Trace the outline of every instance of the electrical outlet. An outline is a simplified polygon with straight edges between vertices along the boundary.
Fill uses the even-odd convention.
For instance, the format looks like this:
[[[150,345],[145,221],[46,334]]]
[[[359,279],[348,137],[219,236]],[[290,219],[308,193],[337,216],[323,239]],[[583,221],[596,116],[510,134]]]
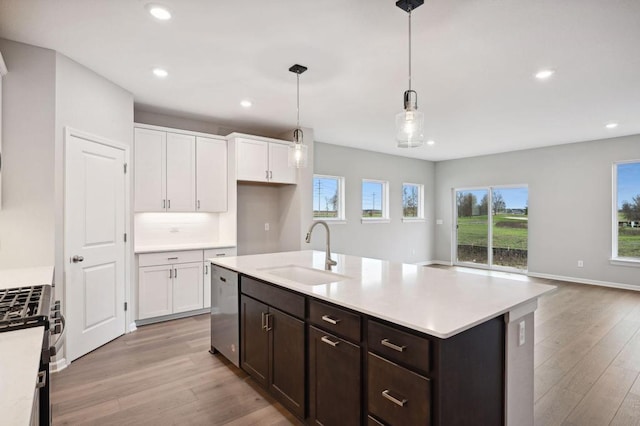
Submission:
[[[265,223],[264,225],[264,229],[265,231],[269,231],[270,227],[269,223]]]
[[[177,227],[171,227],[170,229],[170,233],[177,233],[179,232],[179,228]]]
[[[441,225],[443,224],[443,220],[441,219],[437,219],[436,222],[437,225]]]
[[[519,337],[518,346],[521,346],[525,344],[525,321],[521,321],[519,324]]]
[[[581,268],[584,266],[583,260],[578,260],[577,262],[577,266]]]

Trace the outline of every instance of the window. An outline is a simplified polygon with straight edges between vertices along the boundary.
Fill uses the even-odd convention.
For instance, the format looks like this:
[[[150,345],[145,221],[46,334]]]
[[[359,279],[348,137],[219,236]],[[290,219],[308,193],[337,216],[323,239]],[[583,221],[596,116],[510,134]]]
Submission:
[[[622,258],[632,261],[640,261],[640,161],[635,161],[631,162],[619,162],[614,165],[614,184],[615,192],[614,196],[613,221],[613,258]]]
[[[332,220],[345,220],[344,209],[344,177],[320,175],[314,175],[313,184],[313,215],[314,219]]]
[[[422,184],[403,183],[402,200],[403,220],[420,220],[424,219],[423,207],[424,187]]]
[[[388,207],[388,182],[384,181],[370,180],[364,179],[362,182],[362,218],[363,222],[367,221],[374,222],[389,222]]]

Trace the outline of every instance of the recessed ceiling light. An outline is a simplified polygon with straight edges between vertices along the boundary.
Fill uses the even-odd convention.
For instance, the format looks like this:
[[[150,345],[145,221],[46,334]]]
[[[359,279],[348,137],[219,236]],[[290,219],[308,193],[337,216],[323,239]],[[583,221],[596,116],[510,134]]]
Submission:
[[[153,74],[158,77],[160,78],[164,78],[168,76],[168,72],[165,70],[160,68],[157,68],[153,69]]]
[[[242,100],[240,103],[241,106],[245,108],[248,108],[252,106],[252,102],[249,100]]]
[[[154,17],[159,20],[167,20],[171,19],[171,14],[168,10],[168,9],[163,6],[156,4],[147,4],[146,7],[149,13]]]
[[[547,79],[552,76],[555,72],[555,70],[551,69],[546,69],[538,71],[535,75],[535,77],[540,80],[544,80]]]
[[[429,140],[425,143],[430,146],[435,145],[435,141],[433,140]]]
[[[618,123],[614,122],[613,122],[606,124],[605,128],[606,127],[608,129],[613,129],[617,127],[618,125]]]

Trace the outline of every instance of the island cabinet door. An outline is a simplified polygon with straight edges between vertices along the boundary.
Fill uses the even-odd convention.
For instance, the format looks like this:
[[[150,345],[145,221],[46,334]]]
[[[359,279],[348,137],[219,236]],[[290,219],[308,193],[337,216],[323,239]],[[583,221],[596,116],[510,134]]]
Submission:
[[[268,387],[269,359],[269,333],[266,326],[266,322],[268,313],[268,306],[242,294],[241,299],[241,368],[249,374],[257,381],[264,386]]]
[[[310,325],[308,334],[309,360],[309,423],[328,426],[337,425],[361,425],[361,358],[360,347],[346,341]]]
[[[305,332],[304,322],[271,307],[266,324],[271,335],[270,346],[271,357],[270,362],[270,390],[288,409],[301,418],[305,417]]]

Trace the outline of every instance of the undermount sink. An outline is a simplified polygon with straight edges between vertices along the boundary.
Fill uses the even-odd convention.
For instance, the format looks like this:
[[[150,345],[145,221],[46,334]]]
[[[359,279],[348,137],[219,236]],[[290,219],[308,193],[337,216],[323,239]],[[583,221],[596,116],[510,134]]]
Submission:
[[[350,279],[350,277],[330,271],[316,269],[295,265],[276,266],[275,267],[261,268],[259,270],[272,275],[290,280],[298,283],[312,286],[331,283]]]

